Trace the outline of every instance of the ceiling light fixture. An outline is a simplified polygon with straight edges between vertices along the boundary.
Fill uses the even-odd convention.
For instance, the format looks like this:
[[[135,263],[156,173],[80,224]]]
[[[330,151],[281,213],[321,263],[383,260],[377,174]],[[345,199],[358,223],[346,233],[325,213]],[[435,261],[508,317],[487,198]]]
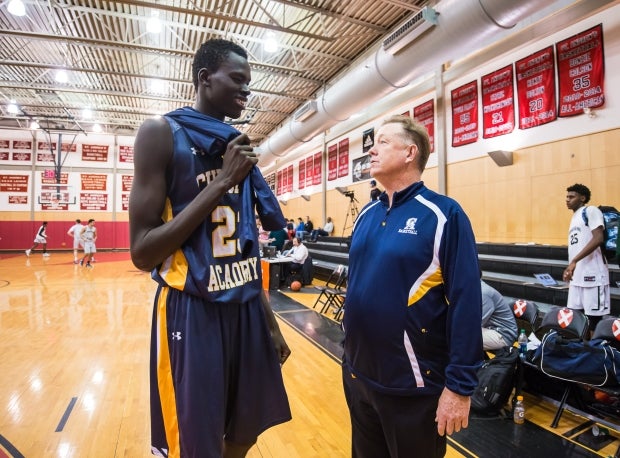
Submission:
[[[272,53],[277,52],[279,49],[279,45],[274,33],[272,32],[267,32],[263,44],[263,48],[265,52]]]
[[[93,132],[98,133],[102,132],[102,127],[99,123],[95,123],[93,126]]]
[[[20,0],[11,0],[8,4],[7,9],[9,13],[15,16],[19,16],[20,17],[25,15],[26,14],[25,7],[22,1]]]
[[[11,100],[9,104],[7,106],[7,112],[10,114],[18,114],[19,112],[19,108],[15,100]]]
[[[32,130],[36,130],[40,128],[40,127],[39,123],[35,120],[32,120],[30,124],[30,129]]]
[[[82,117],[84,120],[88,120],[92,118],[92,111],[89,107],[85,107],[82,112]]]
[[[55,81],[61,84],[66,84],[68,81],[68,76],[67,72],[63,69],[61,69],[56,71],[55,77]]]
[[[160,79],[152,79],[150,83],[150,90],[152,93],[159,94],[165,94],[167,91],[167,86],[166,82]]]
[[[146,29],[147,27],[147,32],[153,34],[159,34],[161,31],[162,26],[161,22],[159,18],[159,12],[157,11],[153,11],[150,18],[148,19]]]

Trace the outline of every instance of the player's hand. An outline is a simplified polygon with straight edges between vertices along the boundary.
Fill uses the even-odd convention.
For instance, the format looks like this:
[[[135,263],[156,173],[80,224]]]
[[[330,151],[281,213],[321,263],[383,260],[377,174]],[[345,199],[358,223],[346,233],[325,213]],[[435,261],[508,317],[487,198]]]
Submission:
[[[280,364],[283,365],[291,354],[291,351],[284,339],[279,329],[275,329],[277,330],[272,330],[271,335]]]
[[[249,137],[245,134],[241,134],[230,142],[223,157],[222,173],[229,178],[234,186],[242,181],[247,175],[251,169],[258,161],[258,157],[250,143]]]

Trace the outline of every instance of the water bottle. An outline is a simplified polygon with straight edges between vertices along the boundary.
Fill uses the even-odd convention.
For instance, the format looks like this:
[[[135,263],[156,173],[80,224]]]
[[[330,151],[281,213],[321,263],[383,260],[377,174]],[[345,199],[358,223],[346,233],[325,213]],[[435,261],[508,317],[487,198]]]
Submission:
[[[525,329],[521,329],[517,340],[519,349],[519,355],[522,360],[526,358],[527,352],[528,338],[525,332]]]
[[[515,424],[523,424],[525,420],[525,409],[523,401],[523,396],[517,396],[517,400],[515,405],[514,408],[513,419]]]

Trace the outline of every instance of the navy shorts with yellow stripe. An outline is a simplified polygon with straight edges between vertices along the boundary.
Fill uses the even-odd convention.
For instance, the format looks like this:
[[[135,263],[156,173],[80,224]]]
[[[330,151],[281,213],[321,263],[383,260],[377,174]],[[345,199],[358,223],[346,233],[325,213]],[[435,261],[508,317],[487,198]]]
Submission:
[[[155,299],[151,345],[151,441],[153,454],[172,457],[221,457],[223,440],[239,444],[253,444],[260,433],[272,426],[290,420],[291,414],[278,360],[270,335],[260,297],[247,304],[215,304],[171,288],[159,286]]]

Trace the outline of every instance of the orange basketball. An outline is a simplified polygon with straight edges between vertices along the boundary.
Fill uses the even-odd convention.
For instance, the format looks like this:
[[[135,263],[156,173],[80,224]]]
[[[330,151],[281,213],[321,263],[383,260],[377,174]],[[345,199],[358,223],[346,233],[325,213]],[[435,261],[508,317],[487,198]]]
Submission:
[[[61,245],[61,246],[65,247],[63,246],[66,246],[66,242],[62,242]]]
[[[302,286],[301,282],[300,282],[296,280],[291,283],[290,288],[293,291],[298,291],[300,290]]]

